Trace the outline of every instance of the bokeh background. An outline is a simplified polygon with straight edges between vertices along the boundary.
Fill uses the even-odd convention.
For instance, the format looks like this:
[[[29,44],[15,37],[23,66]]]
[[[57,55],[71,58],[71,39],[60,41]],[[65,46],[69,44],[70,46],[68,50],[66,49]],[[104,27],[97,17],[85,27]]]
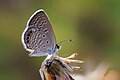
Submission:
[[[60,41],[68,39],[72,39],[72,43],[63,43],[59,55],[64,57],[69,55],[75,52],[79,53],[79,55],[76,59],[81,59],[85,61],[90,61],[94,63],[90,65],[96,65],[100,62],[108,61],[111,65],[111,67],[109,68],[116,70],[116,71],[120,71],[120,0],[72,0],[74,1],[66,0],[0,0],[0,80],[41,80],[38,71],[41,65],[41,62],[46,58],[44,57],[30,57],[28,56],[29,52],[26,52],[21,42],[21,35],[26,26],[27,21],[32,14],[37,10],[42,8],[43,9],[44,9],[49,16],[52,25],[56,36],[56,39],[57,43]],[[84,66],[86,64],[88,63],[84,63]]]

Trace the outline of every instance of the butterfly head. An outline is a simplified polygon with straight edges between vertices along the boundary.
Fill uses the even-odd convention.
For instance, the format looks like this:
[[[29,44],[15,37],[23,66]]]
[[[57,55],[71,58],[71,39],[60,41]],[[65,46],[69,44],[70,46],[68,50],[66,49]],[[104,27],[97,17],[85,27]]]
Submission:
[[[55,48],[56,50],[60,50],[62,46],[58,44],[56,44]]]

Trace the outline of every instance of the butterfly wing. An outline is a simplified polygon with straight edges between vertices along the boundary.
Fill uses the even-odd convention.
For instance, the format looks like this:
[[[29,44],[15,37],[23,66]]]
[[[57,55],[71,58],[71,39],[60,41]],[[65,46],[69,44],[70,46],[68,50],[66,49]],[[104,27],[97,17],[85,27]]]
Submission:
[[[47,15],[42,9],[37,11],[30,17],[30,18],[27,23],[27,25],[22,35],[22,42],[24,46],[25,49],[31,52],[30,56],[39,56],[48,55],[50,50],[53,50],[55,47],[55,43],[56,39],[55,41],[55,36],[51,25]]]

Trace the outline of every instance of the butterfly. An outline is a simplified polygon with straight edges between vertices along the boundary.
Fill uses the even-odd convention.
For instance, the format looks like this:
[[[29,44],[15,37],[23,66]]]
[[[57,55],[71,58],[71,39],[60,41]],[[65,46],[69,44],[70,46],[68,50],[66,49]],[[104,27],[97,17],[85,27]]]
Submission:
[[[27,51],[32,52],[28,55],[31,56],[41,56],[52,55],[56,53],[61,47],[61,45],[60,47],[57,43],[56,45],[56,40],[54,32],[52,26],[48,17],[46,13],[43,9],[39,9],[41,10],[38,10],[30,17],[28,21],[25,29],[22,34],[22,42],[24,47]]]

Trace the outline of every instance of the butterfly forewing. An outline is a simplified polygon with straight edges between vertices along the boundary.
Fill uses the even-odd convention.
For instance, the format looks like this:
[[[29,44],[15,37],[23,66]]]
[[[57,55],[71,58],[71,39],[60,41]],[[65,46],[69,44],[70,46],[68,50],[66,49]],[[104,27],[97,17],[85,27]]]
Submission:
[[[23,39],[22,41],[24,46],[25,46],[26,49],[30,50],[34,50],[37,57],[37,53],[38,54],[40,55],[38,56],[47,55],[46,53],[50,50],[53,50],[55,47],[55,37],[52,27],[48,18],[46,14],[43,10],[39,10],[37,11],[32,15],[28,21],[27,26],[22,35],[22,39]]]

